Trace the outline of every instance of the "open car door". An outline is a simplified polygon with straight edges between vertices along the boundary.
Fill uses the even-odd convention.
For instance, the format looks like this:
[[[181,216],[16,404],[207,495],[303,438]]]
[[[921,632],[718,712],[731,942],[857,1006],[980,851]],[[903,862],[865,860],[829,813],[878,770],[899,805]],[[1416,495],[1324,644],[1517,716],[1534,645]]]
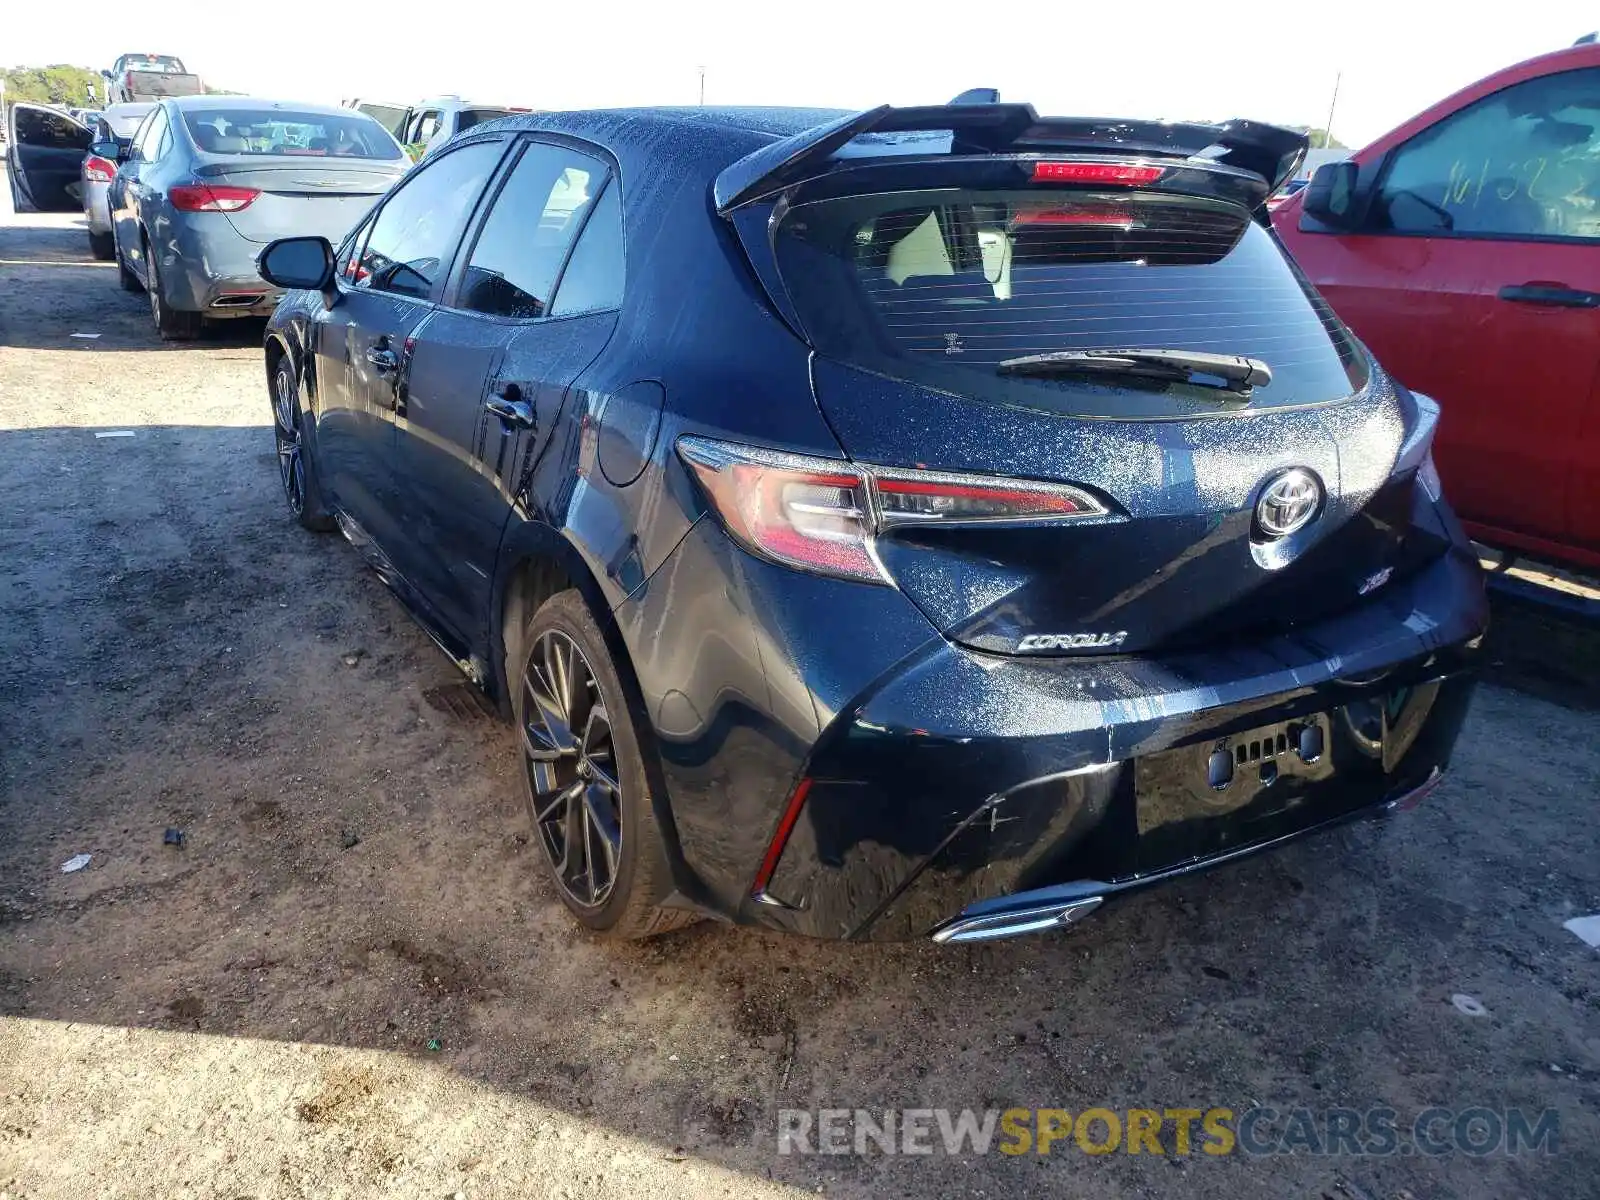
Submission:
[[[371,117],[384,127],[396,140],[400,140],[404,129],[411,114],[411,110],[403,105],[361,100],[356,102],[354,106],[357,110]]]
[[[7,132],[10,148],[7,161],[14,207],[19,211],[78,211],[81,206],[81,167],[94,136],[87,126],[58,110],[21,102],[10,107]]]

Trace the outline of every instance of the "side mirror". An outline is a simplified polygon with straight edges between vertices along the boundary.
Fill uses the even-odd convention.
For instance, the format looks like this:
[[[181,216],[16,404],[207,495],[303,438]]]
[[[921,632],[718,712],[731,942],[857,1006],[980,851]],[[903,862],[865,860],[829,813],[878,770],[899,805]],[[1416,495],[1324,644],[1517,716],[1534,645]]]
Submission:
[[[1355,162],[1346,160],[1322,165],[1315,171],[1307,187],[1303,210],[1306,215],[1327,226],[1343,231],[1353,230],[1363,223],[1365,206],[1358,190],[1359,168]]]
[[[281,288],[326,291],[332,287],[334,275],[334,251],[326,238],[301,236],[278,239],[267,246],[257,258],[258,274],[267,282]]]
[[[115,162],[121,161],[125,156],[125,150],[123,144],[117,140],[97,141],[91,144],[89,148],[89,154]]]

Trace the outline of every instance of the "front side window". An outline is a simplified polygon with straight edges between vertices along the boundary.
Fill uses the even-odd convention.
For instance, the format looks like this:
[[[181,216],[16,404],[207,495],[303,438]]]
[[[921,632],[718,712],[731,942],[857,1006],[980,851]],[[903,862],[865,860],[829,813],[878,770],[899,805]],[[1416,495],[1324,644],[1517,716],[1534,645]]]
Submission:
[[[488,141],[465,146],[433,159],[413,172],[388,199],[379,212],[361,255],[355,286],[428,299],[481,190],[495,170],[503,150],[501,141]]]
[[[16,131],[19,142],[38,147],[65,149],[82,149],[86,144],[89,136],[83,126],[64,114],[35,107],[20,107],[15,112]]]
[[[370,218],[361,223],[347,238],[340,248],[337,256],[339,277],[349,284],[354,285],[362,278],[361,254],[365,240],[373,222]]]
[[[372,118],[357,112],[336,115],[275,109],[212,109],[185,111],[182,120],[199,150],[216,154],[355,158],[397,161],[403,152]]]
[[[1546,75],[1501,90],[1439,121],[1395,151],[1376,198],[1370,219],[1373,230],[1442,236],[1549,237],[1600,240],[1600,68]]]
[[[567,149],[535,142],[527,147],[495,199],[472,252],[460,286],[459,307],[492,315],[525,319],[546,316],[556,280],[568,250],[607,174],[602,163]]]

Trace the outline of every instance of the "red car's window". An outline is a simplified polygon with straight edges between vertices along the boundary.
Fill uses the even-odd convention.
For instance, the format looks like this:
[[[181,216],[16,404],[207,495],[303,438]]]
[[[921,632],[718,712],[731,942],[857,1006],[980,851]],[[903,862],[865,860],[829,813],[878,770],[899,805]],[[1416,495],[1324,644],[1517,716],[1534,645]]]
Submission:
[[[1591,68],[1538,77],[1503,89],[1449,116],[1411,139],[1396,151],[1380,187],[1372,218],[1375,228],[1407,233],[1465,236],[1555,237],[1600,240],[1600,69]]]

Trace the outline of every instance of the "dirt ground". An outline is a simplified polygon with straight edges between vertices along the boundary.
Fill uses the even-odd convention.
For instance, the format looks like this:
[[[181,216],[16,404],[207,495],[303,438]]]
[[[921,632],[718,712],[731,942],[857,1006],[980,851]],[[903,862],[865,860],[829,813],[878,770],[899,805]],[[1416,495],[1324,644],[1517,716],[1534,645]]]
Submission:
[[[513,737],[458,702],[460,679],[348,546],[293,526],[278,492],[256,322],[179,348],[156,342],[143,297],[119,292],[113,268],[88,260],[81,222],[0,212],[0,1196],[19,1197],[674,1196],[1183,1196],[1419,1200],[1600,1196],[1600,956],[1561,925],[1599,908],[1600,635],[1507,611],[1492,634],[1500,664],[1480,693],[1452,775],[1425,806],[1127,901],[1065,935],[972,948],[814,944],[707,924],[645,945],[605,945],[577,933],[541,875],[513,787]],[[1404,1122],[1428,1106],[1556,1109],[1561,1135],[1555,1154],[1332,1156],[1086,1155],[1064,1142],[1050,1155],[780,1156],[775,1138],[779,1108],[1246,1107],[1394,1107]],[[1457,992],[1482,1001],[1480,1017],[1452,1006]]]

